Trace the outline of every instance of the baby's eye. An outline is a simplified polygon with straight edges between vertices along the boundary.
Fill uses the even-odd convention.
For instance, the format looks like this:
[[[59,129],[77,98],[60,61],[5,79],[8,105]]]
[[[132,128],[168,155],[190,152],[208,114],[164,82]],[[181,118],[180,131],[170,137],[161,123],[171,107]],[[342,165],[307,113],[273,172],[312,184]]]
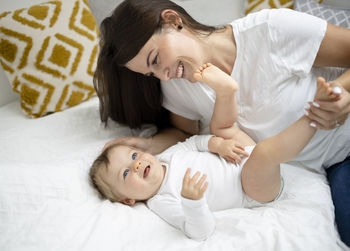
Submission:
[[[123,174],[124,180],[127,175],[129,171],[129,169],[126,169]]]
[[[137,153],[133,153],[132,155],[132,159],[135,160],[137,156]]]

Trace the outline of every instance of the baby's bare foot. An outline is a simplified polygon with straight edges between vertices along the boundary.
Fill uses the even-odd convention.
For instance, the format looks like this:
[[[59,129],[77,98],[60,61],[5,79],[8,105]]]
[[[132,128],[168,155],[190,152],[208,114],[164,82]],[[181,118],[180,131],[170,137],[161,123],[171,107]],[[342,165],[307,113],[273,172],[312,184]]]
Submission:
[[[236,92],[238,89],[238,85],[236,81],[227,74],[217,67],[211,64],[212,63],[207,63],[202,66],[195,72],[193,76],[197,81],[206,83],[209,86],[216,92],[229,92],[227,91]]]
[[[341,88],[337,86],[335,87],[331,87],[331,85],[325,81],[325,79],[321,77],[320,76],[317,80],[317,90],[315,95],[315,99],[321,101],[335,101],[339,99],[341,92]]]

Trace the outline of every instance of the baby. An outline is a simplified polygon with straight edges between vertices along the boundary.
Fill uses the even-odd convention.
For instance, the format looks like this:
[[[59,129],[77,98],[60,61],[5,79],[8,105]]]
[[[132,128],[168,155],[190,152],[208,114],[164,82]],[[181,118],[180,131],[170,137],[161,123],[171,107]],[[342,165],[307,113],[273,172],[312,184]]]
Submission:
[[[94,162],[90,171],[90,177],[95,187],[101,195],[114,202],[120,202],[130,206],[139,201],[145,201],[148,207],[166,221],[184,232],[188,237],[199,240],[204,240],[212,234],[215,228],[215,221],[211,212],[230,208],[258,206],[270,202],[278,200],[283,192],[283,180],[280,174],[280,163],[285,162],[293,158],[300,152],[313,136],[317,129],[309,126],[310,122],[306,116],[302,116],[299,120],[277,135],[263,140],[256,145],[252,139],[233,125],[235,118],[230,117],[221,112],[221,108],[235,110],[236,106],[234,96],[229,92],[238,88],[234,80],[218,68],[210,64],[206,64],[198,70],[196,78],[212,87],[217,93],[216,104],[218,110],[214,109],[213,118],[215,122],[211,127],[212,131],[227,133],[238,132],[230,139],[210,135],[194,136],[181,143],[171,147],[159,155],[155,156],[130,146],[119,144],[112,145],[105,149]],[[335,93],[331,87],[320,77],[315,98],[325,100],[338,99],[340,94]],[[229,162],[219,156],[225,157]]]

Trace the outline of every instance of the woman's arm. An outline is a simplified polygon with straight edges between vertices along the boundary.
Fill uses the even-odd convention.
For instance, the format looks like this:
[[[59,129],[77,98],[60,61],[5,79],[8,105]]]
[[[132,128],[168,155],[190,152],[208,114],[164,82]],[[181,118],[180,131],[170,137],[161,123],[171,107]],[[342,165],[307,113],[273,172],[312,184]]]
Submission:
[[[172,125],[176,128],[182,131],[190,136],[194,135],[199,134],[199,122],[196,120],[191,120],[181,116],[174,113],[170,112],[170,120]]]
[[[326,32],[321,44],[315,60],[314,62],[314,66],[324,66],[339,67],[350,68],[350,29],[339,27],[328,23]]]
[[[125,137],[117,138],[113,140],[106,143],[102,150],[113,144],[123,144],[135,147],[152,154],[157,154],[163,151],[169,147],[179,142],[183,141],[187,138],[194,134],[198,134],[199,130],[198,121],[190,120],[175,114],[171,113],[170,118],[171,122],[174,127],[164,129],[159,132],[153,136],[148,138],[138,137]]]
[[[334,82],[338,83],[345,89],[349,92],[350,92],[350,69],[348,69],[348,70],[338,77]],[[350,44],[350,41],[349,42]]]
[[[150,153],[155,154],[159,153],[178,142],[182,142],[187,138],[195,134],[199,133],[198,121],[191,120],[176,114],[172,113],[171,112],[170,117],[171,124],[175,127],[165,129],[161,131],[155,135],[149,138],[148,139],[150,146],[148,150]]]
[[[183,141],[191,135],[187,134],[180,130],[176,128],[168,128],[163,130],[151,137],[146,139],[148,142],[149,146],[147,150],[149,152],[152,154],[157,154],[163,151],[178,142],[182,142]]]
[[[315,123],[318,129],[334,129],[339,124],[343,124],[350,113],[350,69],[347,70],[347,71],[332,82],[343,87],[343,92],[340,100],[333,102],[320,101],[316,100],[319,107],[313,105],[310,110],[309,118]],[[313,66],[321,66],[342,67],[349,68],[350,66],[350,29],[348,29],[328,24],[327,27],[326,33],[321,44]]]

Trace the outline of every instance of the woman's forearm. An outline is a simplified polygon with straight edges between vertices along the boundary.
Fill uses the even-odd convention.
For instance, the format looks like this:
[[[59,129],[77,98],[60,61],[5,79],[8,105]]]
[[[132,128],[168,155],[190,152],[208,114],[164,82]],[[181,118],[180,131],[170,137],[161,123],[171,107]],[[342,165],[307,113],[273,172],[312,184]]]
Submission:
[[[339,83],[344,87],[342,88],[346,89],[349,93],[350,91],[350,69],[349,69],[346,71],[336,79],[333,81]]]
[[[148,139],[151,141],[151,147],[149,151],[152,154],[157,154],[163,151],[169,147],[179,142],[183,141],[191,135],[187,134],[176,128],[172,127],[173,128],[168,128],[161,131]]]

